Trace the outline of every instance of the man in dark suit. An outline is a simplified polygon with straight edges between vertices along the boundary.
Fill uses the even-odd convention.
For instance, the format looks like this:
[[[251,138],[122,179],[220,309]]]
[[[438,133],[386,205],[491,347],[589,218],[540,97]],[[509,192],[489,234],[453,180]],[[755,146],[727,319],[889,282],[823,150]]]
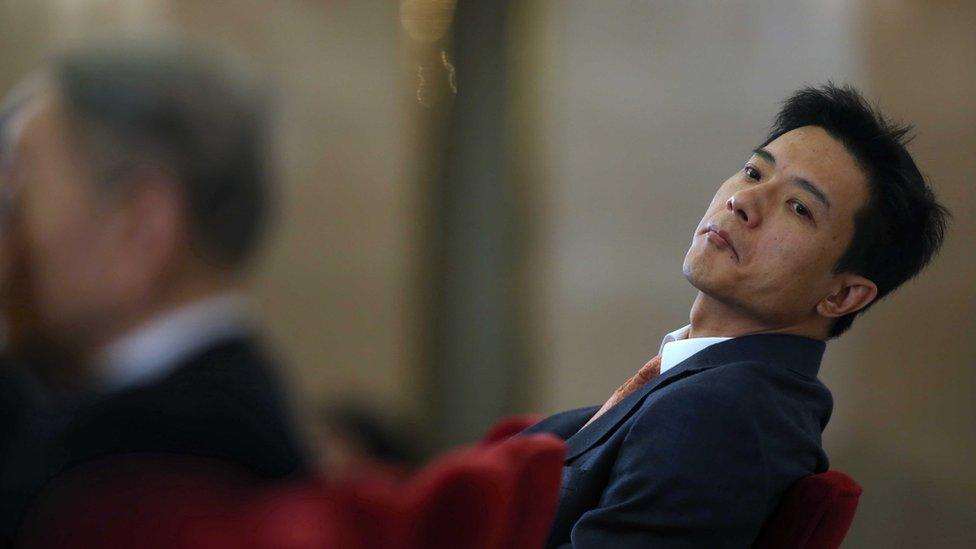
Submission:
[[[242,69],[179,45],[126,43],[76,50],[57,59],[27,82],[11,101],[3,128],[4,260],[12,270],[5,300],[11,353],[20,353],[46,386],[48,405],[12,430],[1,473],[3,533],[10,536],[28,503],[43,489],[96,460],[145,454],[193,456],[223,463],[258,480],[302,476],[309,469],[304,447],[296,433],[271,359],[261,343],[241,283],[266,221],[270,193],[265,148],[266,119],[262,91]]]
[[[907,130],[890,124],[853,89],[830,86],[802,89],[786,101],[764,143],[754,150],[744,167],[721,185],[694,234],[682,271],[699,292],[690,311],[690,324],[666,337],[660,352],[602,406],[557,413],[526,431],[553,433],[567,440],[568,447],[559,506],[547,546],[584,548],[673,547],[750,547],[786,490],[798,479],[828,469],[820,438],[833,407],[829,390],[816,379],[826,340],[844,333],[857,314],[916,274],[930,261],[942,242],[947,218],[905,147]]]

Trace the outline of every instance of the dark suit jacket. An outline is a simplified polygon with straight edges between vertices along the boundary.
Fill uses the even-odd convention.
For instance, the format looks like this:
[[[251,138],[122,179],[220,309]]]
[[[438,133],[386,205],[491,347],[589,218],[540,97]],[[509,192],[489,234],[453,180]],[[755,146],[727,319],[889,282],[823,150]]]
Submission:
[[[833,408],[830,392],[815,378],[825,346],[824,342],[790,335],[756,335],[736,338],[713,345],[668,370],[580,431],[598,406],[558,413],[529,428],[526,433],[550,432],[565,439],[568,445],[558,509],[547,546],[585,548],[686,547],[690,548],[749,547],[787,489],[799,478],[826,470],[829,462],[821,447],[821,433]]]
[[[44,486],[56,485],[59,477],[79,466],[100,458],[136,454],[175,454],[219,460],[258,479],[275,479],[304,475],[309,469],[306,451],[294,428],[271,364],[255,341],[248,338],[226,339],[196,355],[161,380],[92,399],[56,420],[45,422],[47,433],[38,433],[33,429],[34,440],[22,442],[20,453],[7,466],[0,488],[12,497],[4,503],[4,522],[9,534],[23,512],[23,507]],[[17,496],[25,500],[15,506]]]

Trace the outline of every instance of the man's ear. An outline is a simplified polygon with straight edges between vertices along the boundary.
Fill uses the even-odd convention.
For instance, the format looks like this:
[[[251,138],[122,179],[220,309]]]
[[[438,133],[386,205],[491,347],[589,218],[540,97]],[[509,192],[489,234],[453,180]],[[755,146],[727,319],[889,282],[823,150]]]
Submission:
[[[818,313],[823,317],[832,318],[842,317],[860,310],[869,305],[877,297],[877,286],[870,280],[862,276],[854,274],[845,274],[841,276],[839,289],[819,302],[816,308]]]
[[[126,278],[135,293],[148,291],[149,286],[156,284],[159,278],[174,262],[174,258],[186,243],[187,233],[182,196],[174,179],[165,171],[141,167],[129,174],[123,190],[125,207],[118,210],[116,220],[119,253],[115,261],[116,278]]]

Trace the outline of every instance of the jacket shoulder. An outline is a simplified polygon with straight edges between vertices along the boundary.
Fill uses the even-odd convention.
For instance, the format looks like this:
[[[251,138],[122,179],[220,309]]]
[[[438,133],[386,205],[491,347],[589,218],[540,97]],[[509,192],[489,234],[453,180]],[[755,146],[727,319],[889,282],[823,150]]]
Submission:
[[[64,441],[70,452],[70,461],[76,463],[107,454],[138,452],[161,452],[209,456],[240,463],[263,477],[279,477],[304,472],[307,468],[305,449],[294,427],[286,400],[273,373],[273,366],[250,343],[237,342],[208,351],[183,365],[168,377],[155,383],[129,389],[85,406],[75,417]]]
[[[691,399],[703,404],[713,403],[717,405],[733,402],[739,408],[755,409],[794,401],[799,404],[815,404],[828,410],[832,407],[831,391],[817,379],[805,376],[790,369],[788,364],[784,364],[751,360],[744,360],[725,364],[702,371],[678,380],[661,390],[660,399]]]

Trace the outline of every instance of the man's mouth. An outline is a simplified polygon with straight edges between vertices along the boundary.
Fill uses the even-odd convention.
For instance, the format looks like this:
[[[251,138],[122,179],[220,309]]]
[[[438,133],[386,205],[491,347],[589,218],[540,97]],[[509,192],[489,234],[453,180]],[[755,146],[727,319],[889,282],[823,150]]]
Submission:
[[[736,260],[739,261],[739,256],[728,233],[720,228],[717,224],[711,223],[705,229],[704,234],[707,240],[708,240],[720,248],[728,248],[734,255]]]

